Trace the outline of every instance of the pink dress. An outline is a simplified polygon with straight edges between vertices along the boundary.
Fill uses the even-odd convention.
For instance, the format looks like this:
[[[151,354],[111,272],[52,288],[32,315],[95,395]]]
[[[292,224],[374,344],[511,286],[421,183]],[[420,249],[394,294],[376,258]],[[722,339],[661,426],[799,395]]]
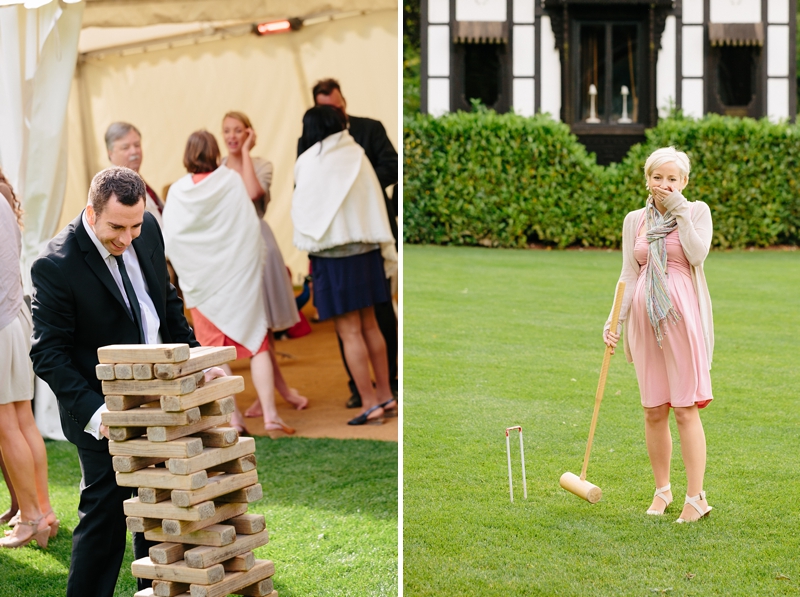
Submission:
[[[643,408],[650,408],[668,404],[672,407],[687,407],[697,404],[698,408],[704,408],[713,399],[708,362],[703,335],[697,296],[692,282],[691,269],[680,242],[679,233],[677,229],[666,236],[668,287],[672,303],[682,318],[676,324],[666,323],[661,349],[658,344],[647,313],[645,299],[645,275],[648,256],[648,243],[645,236],[637,236],[634,247],[634,256],[641,267],[632,302],[628,324],[629,343],[638,380]],[[644,223],[644,214],[638,228],[640,232]]]

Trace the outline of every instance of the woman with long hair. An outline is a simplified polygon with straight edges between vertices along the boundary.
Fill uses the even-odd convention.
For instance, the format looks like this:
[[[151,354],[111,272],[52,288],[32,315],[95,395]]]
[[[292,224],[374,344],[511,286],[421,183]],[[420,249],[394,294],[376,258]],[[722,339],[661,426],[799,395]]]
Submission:
[[[0,171],[0,279],[0,450],[19,505],[18,519],[12,533],[0,540],[0,548],[20,548],[34,540],[45,549],[49,539],[56,536],[60,524],[52,509],[49,497],[47,456],[43,440],[36,425],[31,408],[33,393],[33,370],[29,355],[31,345],[32,323],[30,310],[23,300],[23,290],[20,269],[22,209],[10,185]]]

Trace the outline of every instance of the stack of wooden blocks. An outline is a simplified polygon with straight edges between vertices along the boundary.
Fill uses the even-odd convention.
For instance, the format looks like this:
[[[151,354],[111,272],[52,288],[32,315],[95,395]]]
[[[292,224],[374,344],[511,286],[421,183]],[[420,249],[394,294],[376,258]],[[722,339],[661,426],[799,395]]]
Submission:
[[[124,501],[128,530],[143,533],[148,540],[161,542],[150,549],[149,556],[132,562],[132,575],[153,580],[153,587],[136,593],[135,597],[223,597],[229,594],[278,597],[272,583],[273,561],[254,559],[253,550],[269,542],[263,515],[247,514],[248,504],[263,497],[257,476],[254,439],[239,437],[235,429],[227,427],[235,407],[233,395],[244,390],[243,378],[236,376],[222,377],[204,383],[203,370],[236,359],[234,347],[190,347],[184,343],[153,345],[114,345],[98,349],[97,377],[101,380],[107,408],[101,420],[109,429],[109,449],[119,486],[138,488],[138,497]]]

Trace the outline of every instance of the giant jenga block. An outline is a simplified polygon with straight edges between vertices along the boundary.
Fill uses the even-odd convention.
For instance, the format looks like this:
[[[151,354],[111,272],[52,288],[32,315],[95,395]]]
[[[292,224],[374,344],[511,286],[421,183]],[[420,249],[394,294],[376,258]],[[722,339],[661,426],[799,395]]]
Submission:
[[[233,395],[245,389],[242,377],[229,376],[205,382],[203,370],[235,359],[235,348],[191,347],[181,344],[156,345],[115,345],[98,349],[97,377],[101,380],[108,410],[101,419],[109,429],[109,446],[118,485],[139,489],[139,496],[123,502],[128,530],[144,533],[146,539],[158,542],[146,557],[132,562],[133,576],[153,579],[153,588],[138,592],[135,597],[223,597],[229,594],[277,597],[272,581],[274,563],[256,559],[253,551],[269,542],[263,515],[247,514],[248,504],[261,498],[263,494],[256,469],[255,442],[252,438],[240,438],[234,428],[227,427],[235,407]]]

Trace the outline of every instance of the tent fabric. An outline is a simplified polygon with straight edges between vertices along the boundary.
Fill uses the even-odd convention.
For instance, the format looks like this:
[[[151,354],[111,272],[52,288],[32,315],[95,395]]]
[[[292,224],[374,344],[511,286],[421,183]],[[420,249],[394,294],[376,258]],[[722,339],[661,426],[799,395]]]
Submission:
[[[186,140],[193,131],[205,128],[215,135],[225,155],[220,123],[226,111],[239,110],[250,116],[257,134],[257,143],[251,154],[267,159],[275,165],[267,217],[296,285],[308,272],[307,256],[292,245],[293,232],[290,215],[294,165],[303,112],[312,105],[311,86],[322,77],[334,77],[340,81],[349,113],[381,120],[393,144],[398,147],[399,104],[398,99],[398,15],[395,9],[324,22],[290,33],[260,37],[251,34],[167,49],[89,59],[79,63],[69,102],[69,164],[66,196],[59,226],[65,226],[84,207],[92,175],[109,165],[103,135],[110,123],[121,120],[133,123],[143,134],[142,176],[158,193],[185,174],[182,161]]]
[[[182,1],[175,0],[88,0],[84,19],[84,27],[120,27],[143,26],[165,23],[232,20],[275,20],[294,17],[310,17],[343,12],[397,10],[398,4],[396,0],[201,0]]]

